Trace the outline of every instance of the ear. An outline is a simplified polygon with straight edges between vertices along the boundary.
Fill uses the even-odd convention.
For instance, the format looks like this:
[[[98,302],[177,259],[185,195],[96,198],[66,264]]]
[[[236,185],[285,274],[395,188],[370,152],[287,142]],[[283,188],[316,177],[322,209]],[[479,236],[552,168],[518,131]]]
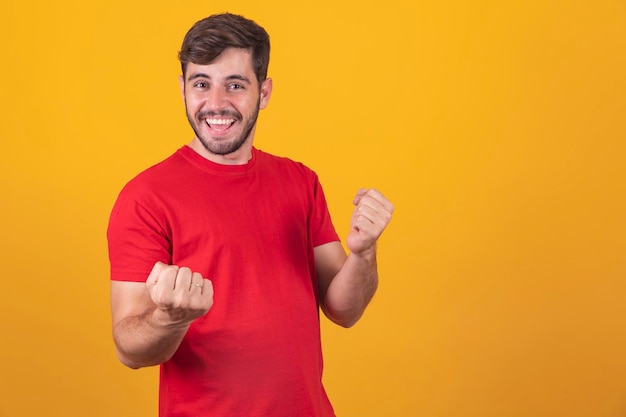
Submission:
[[[182,94],[183,102],[185,99],[185,82],[184,77],[183,75],[179,75],[178,78],[180,86],[181,96]]]
[[[267,78],[261,83],[260,95],[260,99],[259,108],[264,110],[267,106],[272,92],[273,86],[273,82],[271,78]]]

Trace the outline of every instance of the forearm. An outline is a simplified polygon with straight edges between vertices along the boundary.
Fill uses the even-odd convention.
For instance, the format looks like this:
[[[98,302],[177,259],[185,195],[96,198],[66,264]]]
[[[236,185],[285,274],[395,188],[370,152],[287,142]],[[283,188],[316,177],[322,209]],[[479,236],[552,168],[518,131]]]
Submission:
[[[373,248],[363,253],[357,254],[353,253],[349,254],[342,267],[329,285],[324,298],[322,307],[326,315],[334,322],[344,327],[351,327],[359,320],[376,291],[378,284],[378,274],[376,260],[376,250]]]
[[[344,250],[338,242],[332,242],[315,247],[315,261],[317,270],[321,307],[328,318],[341,326],[350,327],[356,323],[362,315],[373,296],[378,286],[378,275],[376,257],[376,244],[378,239],[390,220],[394,207],[381,193],[373,189],[360,189],[352,202],[355,206],[351,220],[350,231],[346,238],[346,246],[351,253],[346,257]]]
[[[135,369],[143,367],[158,365],[170,359],[178,348],[190,325],[176,324],[165,324],[157,319],[158,311],[153,310],[141,315],[128,317],[117,323],[112,330],[119,360],[128,367]]]

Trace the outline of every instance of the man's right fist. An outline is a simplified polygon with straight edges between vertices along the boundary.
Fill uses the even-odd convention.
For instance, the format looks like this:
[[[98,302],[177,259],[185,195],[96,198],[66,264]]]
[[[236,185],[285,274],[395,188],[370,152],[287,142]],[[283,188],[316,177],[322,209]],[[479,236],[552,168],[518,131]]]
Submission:
[[[211,281],[202,277],[201,273],[193,272],[188,267],[179,267],[175,265],[168,265],[157,261],[147,279],[146,284],[152,300],[157,307],[154,319],[163,320],[164,324],[183,325],[189,325],[194,320],[206,314],[213,305],[213,287]]]

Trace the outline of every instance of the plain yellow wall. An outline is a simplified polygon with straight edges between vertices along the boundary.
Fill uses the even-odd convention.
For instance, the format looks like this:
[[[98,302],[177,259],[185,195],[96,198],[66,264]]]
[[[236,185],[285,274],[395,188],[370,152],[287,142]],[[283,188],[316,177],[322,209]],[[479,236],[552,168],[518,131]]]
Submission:
[[[319,173],[337,229],[345,237],[353,193],[361,186],[379,187],[397,206],[395,217],[380,244],[381,289],[361,323],[349,331],[323,323],[327,389],[340,417],[397,416],[452,417],[618,417],[626,414],[626,144],[626,3],[622,1],[423,1],[419,0],[290,2],[241,0],[197,2],[96,0],[30,1],[4,0],[0,6],[1,102],[0,307],[0,416],[156,416],[157,369],[130,371],[116,361],[110,335],[107,260],[105,232],[109,211],[119,190],[128,179],[192,139],[178,90],[176,54],[184,33],[195,21],[211,13],[227,11],[244,14],[268,28],[274,45],[270,69],[275,88],[269,108],[261,113],[256,146],[303,161]]]

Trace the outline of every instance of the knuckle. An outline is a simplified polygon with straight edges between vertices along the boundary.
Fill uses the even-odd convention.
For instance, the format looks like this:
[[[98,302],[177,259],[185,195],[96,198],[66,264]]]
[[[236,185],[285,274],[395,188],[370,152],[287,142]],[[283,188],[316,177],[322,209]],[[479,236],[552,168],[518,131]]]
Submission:
[[[180,267],[178,270],[178,274],[187,275],[191,275],[191,271],[190,268],[186,267]]]
[[[185,309],[187,302],[186,304],[185,298],[181,295],[180,294],[175,296],[172,300],[171,304],[172,308],[181,310]]]
[[[161,277],[166,276],[175,276],[177,271],[178,267],[174,265],[166,265],[164,264],[162,268],[159,272],[159,276]]]
[[[162,306],[168,304],[169,299],[161,289],[157,289],[152,295],[152,299],[155,304],[158,305]]]

